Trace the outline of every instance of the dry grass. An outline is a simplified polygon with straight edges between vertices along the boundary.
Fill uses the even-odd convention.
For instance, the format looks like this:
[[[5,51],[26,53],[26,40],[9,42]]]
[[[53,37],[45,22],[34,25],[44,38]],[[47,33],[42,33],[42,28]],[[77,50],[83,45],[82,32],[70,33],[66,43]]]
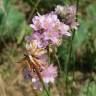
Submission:
[[[6,45],[6,47],[5,49],[4,47],[1,53],[0,60],[0,96],[35,96],[34,94],[34,90],[32,89],[32,85],[31,80],[25,80],[22,75],[22,71],[21,71],[23,66],[21,64],[17,63],[17,62],[21,60],[23,56],[23,53],[21,48],[18,48],[16,44],[10,44]],[[51,94],[53,96],[59,96],[58,93],[58,92],[55,85],[52,87]],[[38,94],[40,94],[39,92]],[[42,96],[41,94],[40,96]]]
[[[22,52],[20,48],[16,48],[18,47],[14,44],[10,44],[12,45],[7,46],[7,48],[3,49],[1,54],[0,61],[0,96],[28,96],[26,95],[31,96],[35,96],[31,94],[33,93],[32,92],[31,83],[30,81],[26,82],[23,77],[21,72],[18,66],[19,66],[19,63],[15,63],[18,62],[22,57]]]

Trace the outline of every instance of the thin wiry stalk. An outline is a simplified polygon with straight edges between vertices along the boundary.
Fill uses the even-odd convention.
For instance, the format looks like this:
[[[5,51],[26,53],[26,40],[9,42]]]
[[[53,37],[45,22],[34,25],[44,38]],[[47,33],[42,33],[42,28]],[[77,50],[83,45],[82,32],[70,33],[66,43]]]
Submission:
[[[79,4],[79,0],[77,0],[76,3],[76,21],[78,21],[78,14]]]
[[[50,44],[48,47],[48,58],[49,56],[48,61],[49,65],[51,63],[50,56],[51,55],[50,52]]]
[[[70,39],[69,48],[69,53],[67,59],[65,63],[65,73],[66,79],[65,77],[66,87],[66,96],[68,96],[68,64],[70,64],[71,59],[72,55],[73,45],[72,45],[75,34],[75,31],[71,32],[73,33]]]
[[[69,48],[69,53],[67,59],[65,63],[65,73],[66,79],[65,77],[66,87],[66,96],[68,96],[68,64],[70,64],[71,57],[72,49],[72,40],[74,33],[71,38],[70,43],[71,44]]]
[[[37,1],[32,11],[29,16],[28,20],[28,24],[29,23],[36,9],[41,1],[42,0],[37,0]]]
[[[60,70],[60,77],[62,73],[62,72],[59,59],[56,53],[55,49],[53,50],[54,52],[53,51],[54,55],[54,56],[57,62],[59,70]],[[49,65],[51,63],[50,58],[50,46],[48,46],[48,53],[49,61]]]
[[[79,0],[76,0],[76,22],[78,22],[78,14],[79,4]],[[74,38],[76,31],[77,30],[71,30],[73,31],[72,42],[73,43]],[[71,82],[74,82],[74,72],[75,66],[73,66],[73,75],[72,73],[73,77],[73,81]],[[72,47],[73,50],[73,44],[71,45]]]
[[[60,77],[62,75],[62,71],[59,60],[58,55],[57,57],[56,52],[54,52],[54,54],[56,61],[57,61],[60,73]]]
[[[72,56],[73,44],[72,45],[73,42],[76,30],[73,30],[72,34],[73,33],[71,37],[70,41],[69,54],[66,61],[65,65],[65,69],[66,81],[66,96],[68,96],[68,64],[70,64],[71,58]],[[79,0],[77,0],[76,3],[76,23],[78,20],[78,10],[79,4]],[[74,77],[74,72],[73,75]]]

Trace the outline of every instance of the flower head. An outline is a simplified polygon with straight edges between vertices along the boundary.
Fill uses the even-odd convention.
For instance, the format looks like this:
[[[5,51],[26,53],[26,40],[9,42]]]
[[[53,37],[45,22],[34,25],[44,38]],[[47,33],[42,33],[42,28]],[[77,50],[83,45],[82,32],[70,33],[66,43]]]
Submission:
[[[75,5],[67,6],[63,6],[57,5],[57,7],[55,9],[55,13],[59,15],[65,19],[64,22],[68,25],[69,25],[71,29],[77,29],[78,24],[79,25],[77,21],[76,23],[76,6]]]
[[[57,76],[57,67],[55,67],[51,64],[52,65],[49,65],[46,69],[41,72],[42,77],[44,82],[47,83],[54,83],[55,79]]]
[[[63,35],[68,36],[72,35],[68,32],[69,30],[69,26],[63,23],[58,19],[57,15],[53,12],[50,13],[45,15],[43,15],[35,16],[32,21],[34,22],[30,25],[34,30],[34,32],[32,36],[31,37],[33,41],[33,39],[37,41],[35,42],[38,42],[38,46],[40,47],[45,47],[49,45],[60,45],[59,43]],[[40,45],[41,43],[41,46]]]
[[[57,67],[55,67],[51,64],[52,65],[47,66],[43,69],[42,70],[40,73],[42,77],[43,83],[44,81],[45,86],[48,86],[49,83],[54,83],[57,76]],[[34,89],[37,89],[42,91],[43,89],[42,83],[41,83],[39,78],[38,77],[36,73],[35,72],[32,78],[32,82],[34,86]]]

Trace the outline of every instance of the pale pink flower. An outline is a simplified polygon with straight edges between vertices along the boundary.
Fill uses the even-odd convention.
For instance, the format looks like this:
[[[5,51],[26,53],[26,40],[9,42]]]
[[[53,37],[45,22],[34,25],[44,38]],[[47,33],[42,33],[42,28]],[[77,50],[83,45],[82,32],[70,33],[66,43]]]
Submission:
[[[49,83],[53,84],[54,83],[57,76],[57,67],[54,67],[52,64],[42,69],[42,71],[40,73],[42,77],[42,79],[46,87],[47,87]],[[33,73],[32,82],[35,90],[36,89],[37,89],[41,91],[43,90],[43,87],[41,82],[36,73]]]
[[[61,22],[60,21],[57,16],[54,12],[51,12],[51,13],[44,15],[35,16],[32,21],[34,22],[30,25],[34,30],[33,36],[30,38],[32,38],[37,41],[39,48],[41,44],[41,47],[45,47],[49,45],[49,44],[52,45],[60,45],[59,42],[60,42],[63,35],[68,36],[72,35],[68,32],[69,30],[69,26]],[[35,39],[34,37],[35,34]]]
[[[41,36],[40,32],[34,32],[32,35],[24,37],[26,38],[24,39],[28,42],[30,42],[34,41],[37,47],[40,48],[44,47],[42,41],[42,34]]]
[[[44,82],[47,83],[54,83],[55,80],[57,76],[57,67],[54,67],[52,64],[50,65],[45,69],[41,72],[42,77]]]
[[[30,28],[31,26],[34,30],[38,31],[36,30],[41,29],[41,22],[40,24],[41,18],[39,16],[35,16],[32,20],[33,24],[30,24]]]
[[[77,15],[76,14],[76,6],[74,5],[70,5],[72,6],[67,6],[67,10],[66,10],[68,15],[73,16]]]
[[[71,33],[67,32],[69,31],[69,26],[63,23],[61,23],[59,27],[60,33],[61,35],[70,36],[71,36]]]
[[[67,20],[67,22],[70,26],[72,29],[77,29],[77,28],[79,24],[80,23],[76,22],[76,6],[74,5],[70,6],[67,8],[67,15],[68,13],[67,17],[68,15]]]
[[[52,13],[49,14],[36,16],[32,19],[32,23],[34,23],[29,25],[35,30],[35,31],[40,30],[42,29],[47,30],[51,27],[54,27],[57,22],[58,24],[59,20],[57,17],[58,16]],[[50,25],[51,25],[51,26],[50,27]]]
[[[76,6],[75,5],[69,6],[63,6],[57,5],[57,7],[55,9],[55,13],[59,15],[65,19],[65,21],[64,19],[65,24],[69,25],[71,29],[77,29],[78,25],[79,25],[77,21],[76,23]]]

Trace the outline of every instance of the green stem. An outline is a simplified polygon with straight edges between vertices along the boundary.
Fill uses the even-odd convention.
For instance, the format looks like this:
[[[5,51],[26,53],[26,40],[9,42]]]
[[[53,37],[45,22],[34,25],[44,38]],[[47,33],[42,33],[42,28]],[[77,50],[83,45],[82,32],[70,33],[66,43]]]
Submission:
[[[78,20],[78,16],[79,4],[79,0],[76,0],[76,23]]]
[[[30,14],[29,18],[28,19],[28,23],[29,23],[35,11],[39,4],[41,0],[37,0],[37,1],[31,13]]]
[[[70,43],[69,52],[65,65],[65,73],[66,79],[65,77],[66,87],[66,96],[68,96],[68,64],[70,64],[72,53],[72,43],[74,36],[75,32],[74,34],[74,31],[70,40]]]
[[[48,50],[48,55],[49,59],[48,57],[48,63],[51,64],[50,55],[51,57],[50,50],[50,46],[49,44],[48,48],[47,52]]]
[[[59,60],[58,55],[57,57],[56,52],[54,52],[54,54],[56,61],[57,61],[60,72],[60,78],[62,74],[62,71]]]
[[[75,31],[77,30],[72,30],[73,32],[71,33],[73,33],[71,38],[70,41],[69,54],[66,61],[65,65],[65,69],[66,81],[66,96],[68,96],[68,63],[69,65],[71,60],[73,47],[73,42],[75,34]],[[79,4],[79,0],[77,0],[76,3],[76,23],[78,20],[78,10]],[[74,77],[74,73],[73,71],[73,75]]]

